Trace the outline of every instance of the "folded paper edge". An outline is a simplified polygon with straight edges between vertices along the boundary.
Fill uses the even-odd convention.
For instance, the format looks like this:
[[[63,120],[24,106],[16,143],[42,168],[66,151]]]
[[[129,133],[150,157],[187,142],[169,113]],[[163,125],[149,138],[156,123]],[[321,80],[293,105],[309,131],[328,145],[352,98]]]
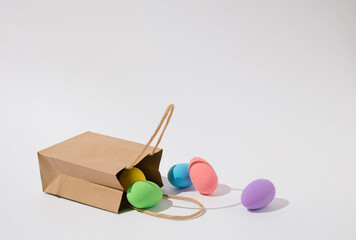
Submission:
[[[119,212],[123,192],[117,189],[112,188],[93,183],[77,178],[65,175],[58,175],[56,179],[43,191],[46,193],[51,194],[91,206],[95,207],[112,212],[117,213]]]

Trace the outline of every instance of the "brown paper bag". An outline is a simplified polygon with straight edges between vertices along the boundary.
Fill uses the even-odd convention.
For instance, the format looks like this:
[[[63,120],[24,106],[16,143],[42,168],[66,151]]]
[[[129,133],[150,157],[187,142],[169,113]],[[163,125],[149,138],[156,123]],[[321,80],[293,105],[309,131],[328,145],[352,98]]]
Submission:
[[[198,201],[191,198],[180,196],[175,196],[163,194],[166,197],[193,202],[199,206],[199,210],[192,214],[183,216],[179,216],[153,212],[146,209],[139,209],[130,205],[127,200],[126,195],[118,179],[122,170],[131,168],[135,166],[142,170],[145,175],[147,180],[154,182],[161,187],[163,186],[159,170],[159,166],[162,155],[162,150],[158,146],[166,129],[174,110],[174,105],[170,104],[166,110],[156,130],[146,145],[138,143],[91,132],[87,132],[45,149],[38,152],[38,159],[40,168],[42,187],[44,192],[117,213],[126,208],[131,208],[144,213],[154,216],[178,220],[183,219],[189,219],[203,214],[205,210],[204,206]],[[156,136],[165,120],[166,122],[154,148],[150,145]]]
[[[169,105],[159,125],[150,140],[146,145],[121,139],[90,132],[86,132],[38,152],[38,159],[40,168],[42,187],[44,192],[110,211],[117,213],[118,212],[129,206],[122,187],[118,179],[121,170],[135,166],[142,170],[148,180],[154,182],[161,187],[163,186],[159,170],[159,166],[162,155],[162,149],[157,147],[169,122],[173,112],[174,106]],[[150,146],[166,118],[167,120],[165,125],[155,147]]]

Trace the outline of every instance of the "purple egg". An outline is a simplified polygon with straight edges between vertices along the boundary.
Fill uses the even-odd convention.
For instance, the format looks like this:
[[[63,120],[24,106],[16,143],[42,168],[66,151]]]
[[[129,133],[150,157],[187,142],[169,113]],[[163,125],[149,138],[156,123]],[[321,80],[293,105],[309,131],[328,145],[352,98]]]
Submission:
[[[257,179],[252,182],[246,186],[242,193],[241,198],[242,205],[246,207],[248,209],[253,210],[262,208],[269,204],[274,198],[275,196],[275,188],[272,182],[266,179]]]

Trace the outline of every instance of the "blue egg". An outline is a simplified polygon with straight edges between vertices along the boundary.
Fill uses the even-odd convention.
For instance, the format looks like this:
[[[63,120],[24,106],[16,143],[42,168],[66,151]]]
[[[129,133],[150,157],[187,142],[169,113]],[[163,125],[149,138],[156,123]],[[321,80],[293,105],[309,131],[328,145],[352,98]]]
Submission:
[[[189,163],[179,163],[181,164],[177,164],[170,168],[169,172],[168,173],[168,179],[170,183],[174,186],[178,188],[183,188],[191,186],[192,184],[191,180],[189,176]]]

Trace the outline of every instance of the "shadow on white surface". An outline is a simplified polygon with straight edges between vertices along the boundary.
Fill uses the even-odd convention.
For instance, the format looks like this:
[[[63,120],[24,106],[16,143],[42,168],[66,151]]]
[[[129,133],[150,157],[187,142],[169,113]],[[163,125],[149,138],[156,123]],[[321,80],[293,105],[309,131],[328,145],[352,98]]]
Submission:
[[[290,202],[285,199],[279,198],[275,198],[272,202],[265,207],[260,209],[254,210],[248,210],[249,212],[254,213],[264,213],[276,211],[286,207]],[[197,191],[193,186],[186,188],[177,188],[173,186],[169,183],[168,178],[162,175],[162,180],[164,185],[163,192],[166,194],[177,195],[181,193]],[[223,196],[228,194],[232,191],[238,191],[242,193],[243,189],[236,188],[232,188],[225,184],[218,184],[217,189],[212,193],[208,195],[201,195],[208,198],[213,197],[218,197]],[[196,207],[189,207],[173,205],[172,201],[166,199],[162,206],[155,206],[152,211],[163,211],[171,207],[177,208],[190,209],[199,209]],[[206,207],[206,210],[212,210],[229,208],[241,205],[241,201],[224,206],[214,207]]]
[[[162,176],[163,187],[162,191],[163,189],[164,194],[173,195],[177,195],[183,192],[196,191],[196,189],[192,186],[185,188],[177,188],[171,185],[167,177],[166,176]]]
[[[288,204],[289,206],[289,201],[285,200],[287,199],[278,198],[274,198],[271,203],[270,203],[265,207],[260,209],[254,210],[248,210],[249,212],[254,213],[263,213],[276,211],[286,207]]]
[[[225,184],[218,184],[217,189],[212,193],[208,195],[205,196],[211,197],[222,196],[227,194],[231,192],[231,187]]]
[[[198,191],[193,187],[195,186],[191,186],[186,188],[177,188],[171,185],[167,177],[163,176],[162,177],[162,181],[164,185],[163,189],[162,189],[165,194],[173,195],[177,195],[183,192],[185,192]],[[204,195],[204,196],[211,197],[222,196],[227,194],[231,192],[231,190],[238,190],[236,189],[231,189],[231,187],[225,184],[218,184],[217,189],[212,193],[208,195]]]
[[[158,204],[151,208],[149,208],[147,209],[153,212],[161,212],[166,210],[172,207],[173,206],[173,202],[171,200],[164,198],[162,198],[160,202]]]
[[[171,185],[167,177],[163,176],[162,175],[162,180],[164,185],[163,189],[162,189],[165,194],[173,195],[177,195],[181,193],[188,192],[197,192],[193,185],[187,188],[177,188]],[[218,197],[223,196],[229,194],[232,190],[241,191],[243,190],[239,189],[233,189],[229,186],[225,184],[218,184],[217,189],[212,193],[208,195],[201,195],[201,196],[209,198],[214,197]],[[241,205],[241,202],[238,202],[224,206],[218,207],[205,207],[206,210],[211,210],[228,208],[233,207],[240,205]],[[196,207],[189,207],[174,205],[173,204],[169,207],[188,209],[192,209],[194,210],[200,208]]]
[[[215,210],[229,208],[234,207],[242,204],[240,203],[242,202],[238,202],[238,203],[231,204],[226,206],[216,207],[205,207],[206,210]],[[200,208],[194,207],[186,207],[174,205],[172,207],[178,208],[189,209],[198,209]]]

